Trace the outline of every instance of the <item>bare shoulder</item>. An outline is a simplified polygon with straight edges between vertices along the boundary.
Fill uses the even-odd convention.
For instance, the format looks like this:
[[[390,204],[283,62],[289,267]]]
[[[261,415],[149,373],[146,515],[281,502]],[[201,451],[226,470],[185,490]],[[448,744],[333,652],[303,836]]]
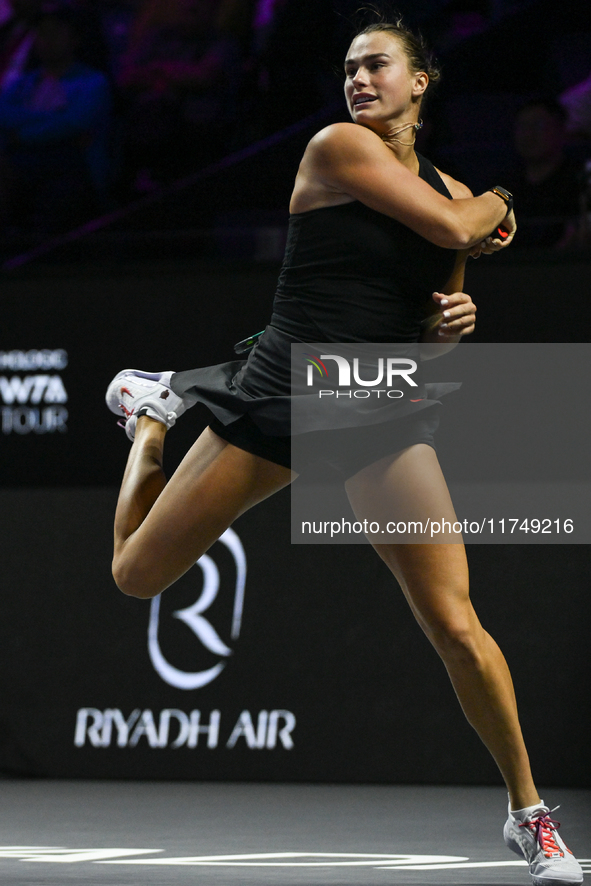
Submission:
[[[346,141],[350,139],[364,138],[381,141],[377,135],[371,130],[358,124],[350,122],[340,122],[331,124],[321,130],[313,137],[312,142],[323,143],[330,143],[342,141]]]
[[[309,142],[299,167],[290,203],[291,214],[348,202],[353,199],[335,179],[335,173],[344,166],[358,165],[360,158],[358,151],[359,136],[362,140],[381,141],[375,134],[353,123],[343,122],[326,127],[316,134]]]
[[[337,203],[349,202],[359,198],[350,191],[352,181],[369,176],[379,168],[386,168],[390,178],[396,178],[397,168],[402,166],[378,135],[367,128],[353,123],[343,122],[330,125],[319,132],[309,142],[299,167],[290,205],[290,212],[295,213]]]
[[[436,170],[441,177],[453,198],[456,199],[468,198],[473,197],[473,194],[469,187],[454,179],[449,175],[438,169]]]
[[[392,155],[381,139],[376,133],[369,129],[360,125],[348,122],[342,122],[329,125],[320,131],[313,137],[308,145],[307,151],[319,158],[333,158],[338,155],[357,155],[377,152],[381,155]]]

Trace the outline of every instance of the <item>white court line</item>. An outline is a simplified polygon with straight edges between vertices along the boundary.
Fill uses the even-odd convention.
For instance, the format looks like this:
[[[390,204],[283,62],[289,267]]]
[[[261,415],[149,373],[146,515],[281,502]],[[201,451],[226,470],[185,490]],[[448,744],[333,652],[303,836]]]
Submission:
[[[464,856],[424,855],[373,853],[291,852],[277,852],[222,855],[147,858],[138,856],[154,855],[166,851],[161,849],[85,848],[48,847],[42,846],[0,846],[0,858],[39,863],[79,863],[175,866],[257,867],[261,868],[274,867],[305,868],[316,867],[348,867],[355,868],[364,867],[375,870],[433,871],[528,866],[524,860],[495,861],[473,861]],[[584,858],[579,860],[583,866],[591,865],[591,859]]]
[[[526,860],[517,860],[515,861],[472,862],[468,861],[459,863],[441,863],[420,865],[405,865],[403,870],[415,870],[419,871],[432,870],[438,870],[472,868],[487,868],[511,866],[527,866]],[[391,870],[400,868],[387,867],[379,866],[380,870]]]
[[[158,853],[164,850],[158,849],[110,848],[106,849],[70,849],[63,847],[22,847],[0,846],[0,859],[4,858],[15,859],[26,862],[45,863],[67,863],[94,862],[110,858],[126,857],[132,855],[142,855]]]
[[[105,864],[132,864],[170,866],[215,866],[240,867],[371,867],[388,865],[388,868],[406,868],[408,864],[436,864],[469,861],[467,857],[450,856],[347,853],[286,852],[282,853],[270,853],[218,856],[201,856],[169,858],[119,860],[99,862]],[[285,859],[308,859],[310,858],[323,859],[316,861],[288,861]],[[335,861],[326,859],[348,859]]]

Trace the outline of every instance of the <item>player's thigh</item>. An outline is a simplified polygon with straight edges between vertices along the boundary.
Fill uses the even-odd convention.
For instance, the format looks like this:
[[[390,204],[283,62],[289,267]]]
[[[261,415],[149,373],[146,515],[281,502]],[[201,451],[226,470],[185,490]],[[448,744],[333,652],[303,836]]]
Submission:
[[[239,515],[291,482],[296,475],[288,469],[223,441],[211,429],[206,429],[184,458],[136,532],[126,540],[119,555],[118,569],[123,581],[139,596],[152,596],[170,585],[190,568]]]
[[[469,597],[468,565],[461,535],[445,532],[435,534],[414,532],[412,536],[415,542],[408,542],[409,533],[379,533],[368,535],[374,548],[395,576],[421,626],[431,635],[435,632],[455,633],[471,628],[473,612]],[[456,517],[451,498],[434,450],[425,444],[417,444],[395,455],[383,459],[365,468],[346,483],[346,491],[358,520],[376,521],[382,527],[392,522],[401,528],[409,522],[431,527],[433,520],[442,525],[444,520],[453,526]]]
[[[421,442],[371,464],[346,481],[345,488],[356,517],[375,525],[375,531],[368,533],[368,538],[373,544],[414,542],[425,543],[462,543],[461,533],[453,530],[460,529],[445,479],[443,475],[434,448]]]

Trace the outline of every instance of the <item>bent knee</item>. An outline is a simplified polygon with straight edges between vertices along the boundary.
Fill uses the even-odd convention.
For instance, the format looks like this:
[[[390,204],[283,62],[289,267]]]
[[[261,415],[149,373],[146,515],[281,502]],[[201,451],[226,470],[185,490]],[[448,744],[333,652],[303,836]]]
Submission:
[[[426,635],[442,659],[447,663],[455,662],[459,664],[477,664],[480,659],[484,632],[467,594],[459,592],[456,594],[450,594],[446,602],[445,595],[441,595],[432,606],[423,606],[419,609],[413,606],[416,617]]]
[[[112,571],[113,577],[118,588],[126,595],[142,599],[149,599],[158,595],[164,588],[154,582],[154,576],[149,575],[143,570],[133,563],[126,562],[124,558],[119,558],[115,557],[112,566]]]
[[[479,639],[476,632],[469,627],[464,627],[456,625],[446,625],[433,632],[432,637],[433,645],[444,660],[453,660],[459,663],[471,663],[479,660]]]
[[[482,643],[484,635],[484,630],[472,610],[472,617],[469,613],[464,617],[460,616],[437,619],[434,623],[423,625],[425,632],[435,649],[446,664],[478,666],[482,656]]]

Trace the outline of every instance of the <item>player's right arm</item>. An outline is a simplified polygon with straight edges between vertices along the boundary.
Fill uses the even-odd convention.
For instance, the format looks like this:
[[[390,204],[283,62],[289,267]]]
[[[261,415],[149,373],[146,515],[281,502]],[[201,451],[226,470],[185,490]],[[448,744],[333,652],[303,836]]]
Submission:
[[[466,249],[484,240],[506,219],[506,203],[490,190],[479,196],[450,200],[433,189],[430,185],[404,166],[376,133],[362,126],[350,123],[340,123],[329,126],[316,135],[309,144],[303,159],[300,174],[306,179],[317,182],[329,193],[360,201],[371,208],[401,222],[432,243],[449,249]]]

